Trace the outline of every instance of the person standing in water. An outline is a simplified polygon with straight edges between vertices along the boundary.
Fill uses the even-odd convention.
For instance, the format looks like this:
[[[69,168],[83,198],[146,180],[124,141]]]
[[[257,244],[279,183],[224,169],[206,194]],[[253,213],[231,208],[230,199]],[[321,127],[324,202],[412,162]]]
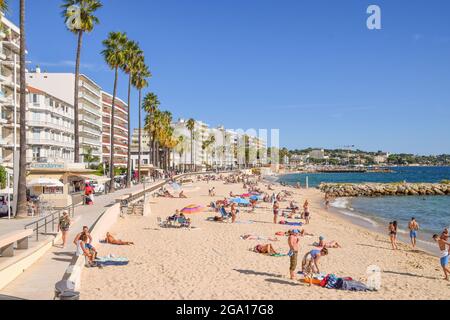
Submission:
[[[413,249],[415,249],[417,242],[417,233],[419,229],[419,225],[416,221],[414,217],[413,217],[409,223],[408,227],[410,231],[410,237]]]

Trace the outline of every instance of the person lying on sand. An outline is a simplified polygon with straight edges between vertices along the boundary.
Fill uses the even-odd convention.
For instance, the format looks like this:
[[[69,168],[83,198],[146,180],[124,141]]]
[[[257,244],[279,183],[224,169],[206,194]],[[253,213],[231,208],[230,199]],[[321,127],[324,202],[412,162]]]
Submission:
[[[107,244],[118,245],[134,245],[134,243],[133,242],[129,242],[120,240],[117,240],[108,232],[106,236],[105,241]]]
[[[320,238],[319,236],[319,242],[314,243],[314,246],[322,248],[342,248],[342,247],[337,241],[333,241],[325,242],[325,238],[321,236]]]
[[[254,252],[262,254],[275,255],[279,253],[273,248],[271,244],[262,245],[260,244],[256,246],[255,245]]]
[[[164,190],[164,197],[173,198],[175,197],[167,190]]]
[[[275,237],[268,237],[258,236],[250,234],[247,234],[240,237],[243,240],[261,240],[274,241],[279,241],[279,239]]]
[[[304,236],[314,236],[314,234],[308,233],[307,233],[305,229],[293,229],[284,233],[285,236],[289,236],[293,233],[298,233],[298,235],[303,237]],[[282,233],[281,231],[280,235]],[[275,234],[278,235],[278,234],[279,233]]]

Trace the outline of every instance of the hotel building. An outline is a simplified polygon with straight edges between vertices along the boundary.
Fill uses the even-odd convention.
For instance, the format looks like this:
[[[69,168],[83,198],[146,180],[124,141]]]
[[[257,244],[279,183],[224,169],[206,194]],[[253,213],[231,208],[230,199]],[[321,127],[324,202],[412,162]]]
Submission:
[[[114,159],[114,166],[127,168],[128,148],[128,105],[120,99],[116,97],[115,104],[114,142],[115,146]],[[112,95],[102,91],[102,99],[103,117],[102,121],[103,125],[103,133],[102,144],[103,156],[102,158],[104,163],[109,163],[110,159],[111,128],[112,102]]]
[[[41,90],[28,86],[27,103],[27,142],[28,146],[27,151],[27,162],[32,162],[45,163],[49,162],[60,163],[71,163],[74,159],[74,111],[73,106]]]
[[[20,47],[19,43],[20,33],[20,29],[7,19],[1,13],[0,32],[0,148],[0,163],[7,164],[12,166],[13,158],[14,148],[18,149],[19,129],[19,97],[20,89],[19,76],[20,72],[19,57],[19,51]]]
[[[103,132],[103,126],[102,122],[103,110],[102,92],[100,86],[86,76],[82,74],[79,81],[79,121],[80,149],[81,161],[84,161],[84,156],[90,152],[102,161],[103,151],[103,142],[102,138]],[[32,87],[41,90],[58,99],[66,102],[70,105],[74,105],[74,96],[75,74],[69,73],[51,73],[41,72],[40,68],[36,68],[35,72],[27,73],[27,84]]]

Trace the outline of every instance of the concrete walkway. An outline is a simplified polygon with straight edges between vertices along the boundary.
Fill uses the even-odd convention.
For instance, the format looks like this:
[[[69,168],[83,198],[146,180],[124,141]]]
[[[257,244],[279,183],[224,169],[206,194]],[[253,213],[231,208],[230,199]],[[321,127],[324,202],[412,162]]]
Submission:
[[[2,290],[0,292],[0,299],[9,297],[33,300],[44,300],[53,299],[54,295],[54,285],[63,278],[64,274],[72,259],[77,248],[73,243],[75,236],[81,231],[83,226],[87,226],[91,227],[96,220],[110,207],[116,203],[116,199],[123,195],[143,190],[143,184],[129,189],[124,189],[111,194],[95,197],[93,206],[83,206],[75,208],[75,215],[68,236],[68,243],[65,249],[61,248],[59,243],[54,246],[32,266]],[[147,189],[151,185],[146,185]]]

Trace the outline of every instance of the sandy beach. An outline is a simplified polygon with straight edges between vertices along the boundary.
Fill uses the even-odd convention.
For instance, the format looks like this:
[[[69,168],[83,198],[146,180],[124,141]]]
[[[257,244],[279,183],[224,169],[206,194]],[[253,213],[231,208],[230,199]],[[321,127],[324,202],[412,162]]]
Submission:
[[[194,204],[208,205],[211,201],[226,198],[231,191],[236,194],[245,193],[242,184],[225,184],[220,181],[208,182],[200,182],[183,187],[188,199],[154,198],[150,217],[138,217],[130,216],[120,220],[111,231],[119,239],[135,242],[135,246],[114,246],[102,244],[97,248],[101,256],[112,254],[129,258],[129,265],[120,267],[90,268],[83,271],[81,296],[83,300],[112,299],[137,299],[154,300],[192,299],[293,300],[324,299],[348,300],[361,299],[424,299],[450,299],[450,283],[444,281],[438,258],[422,251],[413,251],[405,244],[400,244],[400,251],[392,251],[388,236],[367,230],[325,210],[323,204],[323,195],[316,189],[300,190],[289,188],[294,193],[293,200],[301,204],[308,198],[312,215],[311,224],[303,227],[315,237],[300,237],[299,270],[303,255],[314,248],[312,244],[322,235],[328,240],[337,240],[344,248],[330,250],[330,254],[321,259],[320,266],[323,273],[333,273],[340,277],[349,277],[362,282],[366,282],[366,268],[371,265],[378,265],[382,271],[382,286],[379,292],[350,292],[311,286],[289,279],[289,257],[272,257],[254,253],[249,250],[258,244],[271,243],[281,253],[288,253],[287,238],[278,236],[279,242],[241,240],[240,236],[246,234],[274,237],[276,232],[290,230],[287,226],[273,224],[271,204],[259,202],[255,213],[242,208],[236,224],[206,221],[216,213],[210,211],[190,216],[196,229],[191,230],[163,229],[158,226],[157,217],[164,218],[187,205]],[[208,188],[216,187],[217,197],[208,197]],[[286,208],[290,202],[281,202],[281,208]],[[276,186],[276,190],[283,190],[287,187]]]

